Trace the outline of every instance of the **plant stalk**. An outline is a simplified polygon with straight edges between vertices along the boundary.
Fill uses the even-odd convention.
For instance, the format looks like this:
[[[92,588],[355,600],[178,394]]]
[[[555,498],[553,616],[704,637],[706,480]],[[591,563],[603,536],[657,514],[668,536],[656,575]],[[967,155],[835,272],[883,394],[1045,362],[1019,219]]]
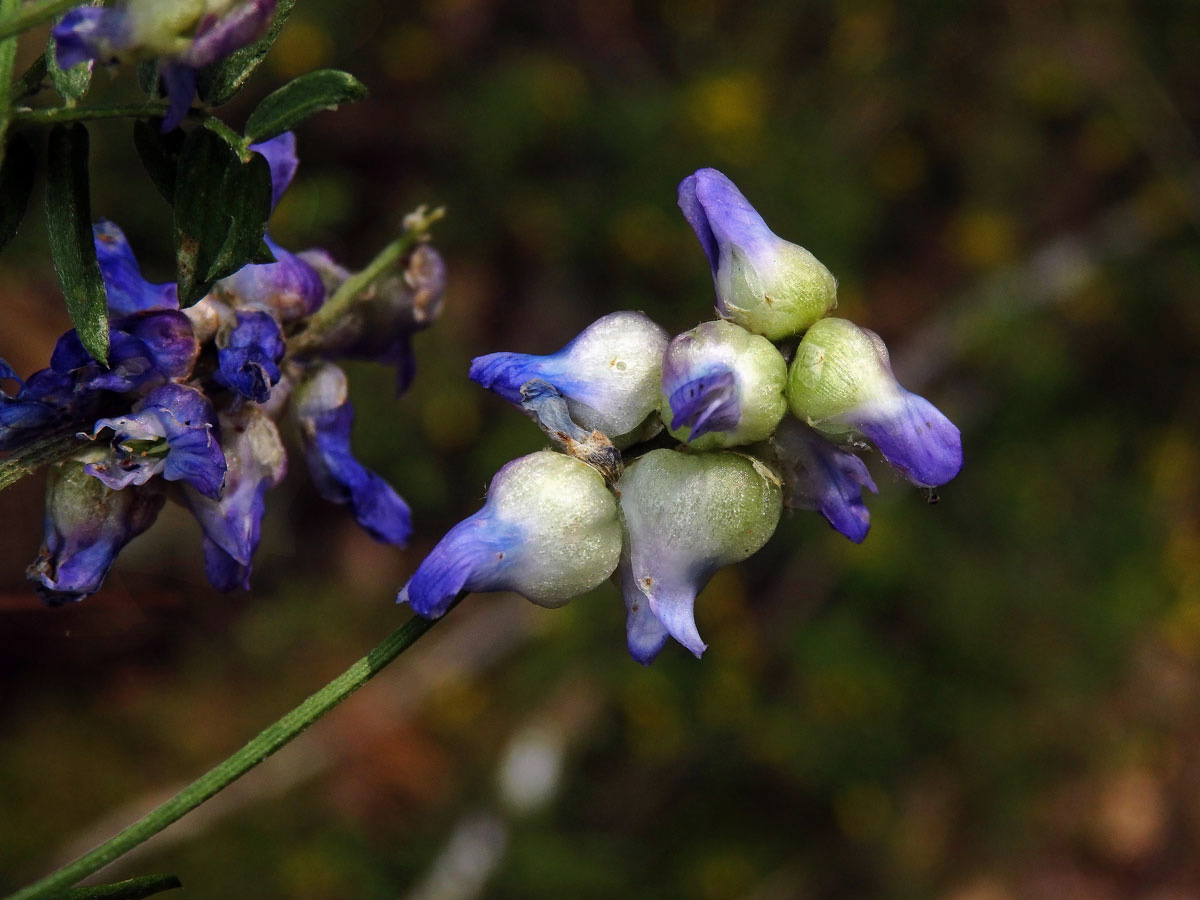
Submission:
[[[81,880],[117,859],[162,830],[232,783],[288,743],[318,719],[352,694],[424,635],[437,621],[413,616],[364,657],[228,757],[177,794],[107,841],[60,869],[4,899],[9,900],[51,900]]]
[[[44,0],[44,2],[28,4],[14,13],[0,17],[0,39],[19,34],[38,24],[65,12],[81,4],[81,0]]]

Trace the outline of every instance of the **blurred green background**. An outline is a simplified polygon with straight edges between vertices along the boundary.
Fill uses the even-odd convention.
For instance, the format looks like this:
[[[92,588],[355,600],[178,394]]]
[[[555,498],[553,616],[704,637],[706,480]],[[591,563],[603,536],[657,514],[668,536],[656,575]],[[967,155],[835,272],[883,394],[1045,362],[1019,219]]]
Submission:
[[[627,658],[620,595],[608,585],[556,612],[497,595],[470,599],[393,668],[239,785],[105,874],[107,880],[161,870],[179,874],[191,898],[862,898],[1174,900],[1200,896],[1200,164],[1200,3],[688,1],[429,0],[410,4],[301,0],[264,68],[224,114],[235,127],[270,88],[316,66],[347,68],[371,87],[369,101],[313,118],[297,132],[303,164],[271,227],[286,247],[325,246],[350,267],[365,264],[418,202],[448,207],[435,237],[451,268],[444,318],[416,341],[419,377],[407,397],[393,396],[390,373],[365,365],[352,368],[360,457],[387,476],[413,506],[418,537],[404,553],[372,544],[345,513],[316,499],[294,454],[293,477],[271,495],[251,594],[219,595],[204,582],[197,526],[177,508],[125,551],[102,593],[71,609],[42,610],[21,577],[40,540],[40,478],[0,493],[0,889],[15,887],[95,843],[200,773],[363,652],[407,616],[391,599],[436,538],[478,504],[496,467],[544,444],[530,421],[465,379],[471,357],[500,349],[548,353],[605,311],[642,308],[674,333],[712,316],[709,268],[675,205],[676,182],[701,165],[729,173],[778,233],[811,249],[840,279],[841,313],[879,331],[892,347],[898,376],[962,426],[967,465],[934,506],[879,465],[868,540],[853,547],[812,513],[789,514],[762,553],[717,577],[698,601],[699,628],[711,647],[700,663],[673,644],[650,669]],[[43,366],[65,319],[36,214],[0,260],[0,353],[23,374]],[[135,161],[128,122],[93,126],[94,212],[119,221],[152,278],[171,272],[169,211]],[[131,72],[97,76],[90,102],[136,91]]]

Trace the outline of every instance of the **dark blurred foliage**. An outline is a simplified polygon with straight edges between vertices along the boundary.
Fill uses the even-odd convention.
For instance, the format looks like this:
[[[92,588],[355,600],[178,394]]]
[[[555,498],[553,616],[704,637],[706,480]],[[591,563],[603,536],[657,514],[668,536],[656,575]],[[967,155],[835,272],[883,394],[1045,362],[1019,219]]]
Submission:
[[[806,245],[840,277],[841,312],[880,331],[893,347],[898,375],[962,425],[967,466],[935,504],[878,468],[871,535],[853,547],[812,514],[789,515],[763,553],[716,578],[697,605],[709,652],[699,663],[674,645],[648,670],[627,659],[620,597],[608,586],[554,613],[498,597],[472,598],[395,667],[251,777],[107,875],[176,871],[193,897],[362,898],[475,896],[546,898],[1177,898],[1200,896],[1200,187],[1200,5],[1189,3],[684,2],[435,0],[413,4],[301,2],[264,69],[228,112],[235,126],[270,87],[317,65],[345,67],[372,87],[369,101],[312,119],[299,130],[303,167],[272,228],[286,246],[324,245],[350,266],[365,264],[416,203],[446,204],[450,215],[435,231],[452,273],[444,320],[417,340],[419,376],[409,396],[394,398],[386,371],[354,368],[358,447],[413,503],[419,540],[404,554],[376,546],[297,478],[272,494],[251,595],[219,596],[203,584],[197,528],[178,510],[127,549],[103,592],[73,609],[41,610],[20,574],[38,545],[40,485],[35,478],[1,495],[0,886],[14,886],[101,838],[227,753],[376,641],[407,614],[391,598],[434,540],[476,505],[497,466],[543,444],[531,422],[465,380],[470,357],[497,349],[549,352],[605,311],[640,307],[675,333],[711,316],[711,282],[701,251],[673,203],[676,182],[702,164],[726,170],[781,235]],[[36,220],[2,258],[0,352],[24,372],[42,365],[65,320]],[[120,221],[152,276],[169,273],[168,211],[136,164],[126,122],[93,126],[96,213]],[[527,771],[511,762],[528,728],[543,736]],[[128,74],[98,78],[93,99],[131,89]],[[540,800],[519,802],[521,774],[548,779]]]

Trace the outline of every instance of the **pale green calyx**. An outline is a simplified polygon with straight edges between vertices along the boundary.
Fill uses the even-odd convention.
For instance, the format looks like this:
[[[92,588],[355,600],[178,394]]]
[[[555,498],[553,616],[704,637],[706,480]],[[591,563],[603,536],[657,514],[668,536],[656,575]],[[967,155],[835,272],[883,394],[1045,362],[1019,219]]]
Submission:
[[[745,559],[762,547],[774,532],[781,512],[781,490],[777,476],[755,459],[735,452],[691,453],[657,449],[629,464],[617,488],[629,538],[629,567],[622,566],[622,589],[639,641],[630,647],[643,662],[655,655],[668,633],[699,657],[705,647],[694,624],[694,598],[719,568]]]
[[[556,607],[596,587],[611,575],[621,555],[622,533],[616,502],[600,474],[591,466],[562,454],[546,450],[527,455],[505,466],[492,482],[486,508],[495,519],[514,525],[521,535],[509,552],[514,555],[513,565],[501,580],[507,582],[503,586],[516,591],[541,606]]]
[[[717,308],[721,315],[753,332],[774,340],[782,340],[801,333],[837,306],[837,286],[835,277],[814,255],[801,246],[776,238],[767,250],[759,249],[752,255],[736,244],[729,246],[716,273]]]
[[[730,322],[720,320],[705,323],[674,338],[667,349],[662,366],[661,416],[672,436],[698,450],[717,449],[757,442],[770,436],[786,411],[785,389],[787,377],[785,360],[770,341]]]
[[[891,368],[887,349],[878,335],[845,319],[825,318],[811,327],[799,345],[790,366],[787,387],[789,409],[801,420],[828,431],[846,430],[836,420],[853,411],[864,411],[875,405],[884,406],[895,403],[900,392]]]

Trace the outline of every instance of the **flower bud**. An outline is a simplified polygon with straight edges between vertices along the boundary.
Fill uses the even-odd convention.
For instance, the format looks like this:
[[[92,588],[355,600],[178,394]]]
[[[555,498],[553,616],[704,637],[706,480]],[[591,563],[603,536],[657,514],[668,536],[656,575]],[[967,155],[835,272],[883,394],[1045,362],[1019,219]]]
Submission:
[[[777,341],[800,333],[836,307],[836,279],[808,250],[777,237],[730,179],[715,169],[705,167],[680,183],[677,202],[699,239],[712,269],[716,289],[718,314],[756,333]]]
[[[716,449],[764,440],[773,432],[787,408],[784,392],[787,379],[786,365],[779,351],[766,339],[729,322],[719,320],[705,323],[674,338],[668,346],[662,364],[661,416],[671,435],[699,450]]]
[[[411,516],[407,504],[381,476],[363,466],[353,455],[350,442],[354,414],[345,373],[336,365],[324,362],[313,368],[295,390],[293,407],[311,476],[319,494],[330,502],[349,505],[359,525],[377,541],[403,547],[411,532]]]
[[[798,347],[789,372],[787,395],[790,408],[796,416],[826,434],[858,433],[874,443],[888,462],[913,484],[932,488],[950,481],[962,466],[961,436],[957,428],[927,400],[901,387],[895,379],[886,347],[877,334],[843,319],[829,318],[814,324]]]
[[[54,606],[77,601],[99,590],[119,551],[154,522],[165,500],[161,486],[154,484],[115,491],[88,474],[81,462],[69,461],[50,468],[47,481],[44,543],[35,562],[28,567],[26,575],[44,602]]]
[[[788,415],[764,447],[764,454],[783,479],[784,503],[787,507],[819,511],[836,530],[855,543],[863,542],[870,527],[870,515],[861,495],[864,487],[877,494],[877,489],[863,461],[851,451],[832,443],[814,429]]]
[[[398,602],[408,602],[416,613],[427,618],[441,617],[461,592],[512,590],[541,606],[556,607],[604,582],[617,566],[623,544],[617,503],[599,473],[583,462],[552,451],[539,451],[508,463],[493,478],[484,507],[452,528],[422,563],[398,596]]]
[[[272,386],[279,382],[281,374],[278,364],[286,350],[285,340],[278,323],[272,315],[262,310],[237,310],[234,328],[219,331],[216,336],[218,368],[213,377],[215,381],[236,394],[259,403],[269,400]]]
[[[204,496],[189,485],[184,488],[185,501],[203,531],[203,545],[206,573],[213,586],[224,592],[249,588],[252,558],[258,546],[267,490],[278,485],[287,473],[286,452],[275,424],[254,403],[244,403],[235,412],[221,413],[219,423],[228,467],[224,489],[218,500]]]
[[[614,312],[595,321],[557,353],[541,356],[502,351],[473,359],[468,377],[518,406],[522,403],[521,386],[535,379],[552,385],[566,398],[571,418],[586,430],[599,430],[620,448],[646,436],[639,428],[658,407],[662,357],[669,338],[665,331],[641,312]]]
[[[629,465],[617,487],[629,541],[628,564],[622,567],[621,582],[628,614],[627,634],[631,653],[640,663],[649,663],[663,647],[669,634],[699,658],[706,646],[695,628],[694,607],[695,597],[721,567],[746,559],[762,547],[773,533],[781,513],[781,493],[778,480],[770,470],[752,458],[734,452],[686,453],[660,449],[642,456]]]

